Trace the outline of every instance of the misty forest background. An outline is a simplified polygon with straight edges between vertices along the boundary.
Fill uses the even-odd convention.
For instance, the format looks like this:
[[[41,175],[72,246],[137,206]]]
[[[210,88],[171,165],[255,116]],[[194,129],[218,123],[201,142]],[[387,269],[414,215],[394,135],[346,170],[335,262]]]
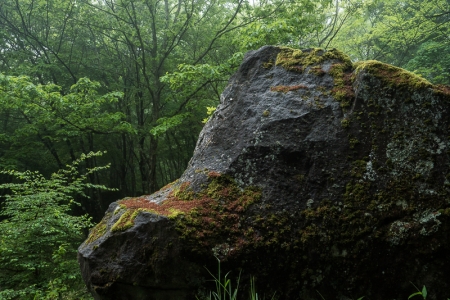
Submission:
[[[450,84],[450,2],[445,0],[185,0],[0,0],[0,299],[89,299],[81,279],[76,259],[76,249],[86,236],[88,228],[101,219],[110,202],[125,197],[152,193],[181,175],[188,163],[208,112],[219,103],[220,95],[230,77],[239,65],[245,52],[266,45],[283,45],[298,48],[320,47],[325,49],[336,48],[349,54],[353,61],[375,59],[410,70],[437,84]]]

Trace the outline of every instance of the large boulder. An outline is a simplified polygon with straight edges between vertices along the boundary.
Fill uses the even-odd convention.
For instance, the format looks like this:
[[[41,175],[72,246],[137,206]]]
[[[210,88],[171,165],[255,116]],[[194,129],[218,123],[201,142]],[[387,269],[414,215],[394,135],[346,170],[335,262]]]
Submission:
[[[192,160],[181,178],[152,195],[125,199],[112,203],[102,221],[92,229],[88,238],[79,248],[79,260],[84,280],[96,299],[143,299],[168,300],[191,299],[210,276],[204,267],[215,273],[216,257],[222,261],[222,269],[243,271],[242,282],[250,275],[256,276],[259,295],[271,296],[275,292],[279,299],[345,299],[364,297],[370,299],[405,299],[416,290],[411,283],[428,288],[428,299],[443,299],[450,296],[450,230],[450,201],[449,136],[450,88],[435,85],[407,71],[375,61],[352,64],[349,58],[338,51],[314,49],[302,50],[267,46],[249,53],[221,96],[221,102],[201,133]]]

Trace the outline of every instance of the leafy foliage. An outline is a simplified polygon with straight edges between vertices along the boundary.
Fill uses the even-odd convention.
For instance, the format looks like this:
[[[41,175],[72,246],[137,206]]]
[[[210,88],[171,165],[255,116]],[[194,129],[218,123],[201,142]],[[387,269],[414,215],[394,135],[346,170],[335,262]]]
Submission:
[[[333,41],[330,43],[330,47],[336,47],[348,53],[356,60],[366,60],[375,59],[414,71],[422,75],[434,83],[450,84],[448,73],[450,68],[450,63],[446,55],[439,55],[449,50],[449,37],[450,7],[448,1],[442,0],[433,0],[429,1],[419,0],[404,1],[392,0],[386,1],[366,0],[364,1],[337,1],[337,3],[357,3],[347,7],[343,6],[340,15],[346,15],[346,19]]]
[[[0,284],[1,288],[0,299],[56,299],[62,294],[72,294],[78,298],[84,297],[84,290],[76,257],[76,249],[84,237],[83,233],[85,229],[92,226],[91,219],[88,215],[75,216],[72,212],[75,207],[81,205],[75,200],[77,196],[86,197],[85,190],[93,188],[102,189],[108,189],[103,186],[90,184],[86,182],[89,175],[108,168],[108,166],[84,169],[83,163],[87,160],[100,156],[101,152],[83,155],[71,164],[53,174],[48,179],[38,172],[30,171],[21,172],[17,171],[1,171],[0,174],[9,176],[14,182],[1,184],[0,188],[7,192],[1,204],[0,216],[4,219],[0,222]]]
[[[204,107],[217,105],[221,91],[242,57],[234,54],[238,47],[230,41],[238,30],[268,15],[270,10],[256,13],[247,0],[143,1],[131,0],[111,1],[73,0],[49,1],[24,0],[19,2],[12,0],[3,0],[0,5],[0,35],[4,38],[0,44],[1,53],[0,70],[9,75],[27,75],[42,86],[53,84],[60,86],[59,91],[62,95],[73,94],[74,98],[64,96],[61,103],[56,102],[47,110],[38,110],[39,114],[32,116],[45,119],[37,129],[35,117],[28,120],[19,112],[19,122],[12,121],[18,115],[6,110],[6,124],[0,124],[0,143],[18,145],[0,154],[0,164],[27,169],[47,169],[47,174],[59,168],[79,154],[100,149],[110,149],[105,159],[112,162],[109,178],[119,187],[123,196],[153,192],[181,174],[190,158],[197,135],[202,126],[201,120],[205,117]],[[110,102],[96,94],[84,93],[85,98],[76,98],[86,83],[90,86],[90,90],[113,96],[115,100]],[[27,136],[23,139],[13,137],[21,132]],[[93,79],[90,84],[85,81],[86,75]],[[167,73],[175,75],[164,81]],[[94,80],[102,84],[93,86]],[[79,88],[70,88],[76,83]],[[36,159],[45,155],[45,160]],[[100,183],[94,176],[93,182]],[[87,99],[100,100],[91,102]]]
[[[443,53],[450,53],[450,41],[442,43],[431,41],[430,42],[426,42],[420,45],[415,56],[405,65],[405,68],[423,76],[432,82],[438,84],[450,84],[450,57],[447,55],[440,55]]]
[[[236,43],[241,51],[253,50],[265,45],[286,45],[293,46],[305,43],[304,39],[314,32],[321,30],[326,22],[322,22],[325,17],[324,10],[331,4],[331,0],[322,0],[318,1],[304,0],[299,1],[287,0],[269,1],[261,0],[259,1],[254,1],[252,8],[255,14],[262,17],[247,26],[242,28],[238,37],[232,42]]]
[[[75,84],[71,86],[69,92],[63,96],[61,92],[61,87],[54,84],[40,85],[33,84],[27,76],[6,76],[0,73],[0,109],[3,120],[3,132],[4,140],[0,139],[2,146],[0,153],[0,167],[26,168],[30,170],[34,166],[33,162],[28,163],[30,157],[33,161],[45,160],[53,158],[59,168],[63,167],[63,161],[76,159],[72,143],[67,150],[69,140],[84,138],[89,142],[89,138],[94,134],[106,135],[130,130],[128,123],[124,121],[123,113],[106,111],[106,107],[118,101],[122,94],[118,92],[113,92],[98,96],[99,83],[91,81],[86,78],[82,78]],[[70,153],[69,159],[64,157],[61,150]],[[49,157],[36,157],[35,154],[44,155],[52,155]],[[93,151],[93,147],[89,146],[84,152]],[[41,149],[48,154],[37,152]]]
[[[164,133],[170,129],[175,127],[181,125],[184,119],[190,115],[190,113],[182,113],[184,114],[179,114],[172,117],[164,117],[157,120],[157,126],[153,127],[150,131],[151,135],[158,136]]]

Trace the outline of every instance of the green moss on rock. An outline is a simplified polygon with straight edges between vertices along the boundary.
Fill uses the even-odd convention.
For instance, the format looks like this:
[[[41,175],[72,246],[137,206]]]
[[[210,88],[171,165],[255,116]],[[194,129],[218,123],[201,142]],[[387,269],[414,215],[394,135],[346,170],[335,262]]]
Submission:
[[[292,71],[299,72],[303,72],[306,67],[313,65],[318,65],[328,60],[335,60],[339,61],[344,64],[345,68],[352,68],[352,63],[349,57],[345,54],[335,49],[329,50],[328,51],[318,48],[310,49],[303,51],[296,49],[285,47],[281,47],[280,50],[281,50],[277,57],[275,64],[281,66],[287,70]]]
[[[332,65],[328,73],[334,78],[334,87],[331,92],[336,100],[340,102],[342,107],[346,108],[350,106],[350,102],[354,98],[354,94],[352,86],[351,73],[353,69],[353,65],[349,57],[345,54],[335,49],[329,50],[328,51],[318,48],[309,49],[304,51],[298,50],[285,47],[281,48],[276,60],[276,65],[281,66],[287,70],[300,73],[307,71],[321,77],[326,74],[321,65],[328,60]]]
[[[128,209],[123,213],[115,224],[111,227],[111,231],[123,231],[129,228],[130,228],[134,225],[134,221],[137,216],[142,210],[143,209]]]
[[[413,89],[431,88],[433,85],[425,79],[416,74],[400,68],[374,60],[369,60],[355,63],[355,76],[362,71],[369,73],[378,78],[382,80],[390,86],[399,88],[401,87],[405,87]]]
[[[96,225],[90,230],[87,240],[85,242],[86,245],[91,243],[97,240],[107,232],[107,221],[111,216],[110,214],[106,214],[104,218]]]
[[[213,171],[207,172],[208,182],[206,186],[196,193],[192,190],[188,182],[171,185],[171,191],[167,197],[160,205],[141,197],[129,198],[119,201],[119,205],[127,209],[113,226],[111,231],[123,231],[133,226],[135,217],[141,212],[149,212],[175,220],[176,226],[182,237],[192,242],[198,251],[211,248],[225,236],[232,237],[232,243],[246,245],[239,237],[244,236],[249,239],[249,228],[241,228],[241,218],[246,210],[253,204],[259,201],[261,197],[261,192],[259,188],[250,186],[243,189],[239,188],[233,178]]]

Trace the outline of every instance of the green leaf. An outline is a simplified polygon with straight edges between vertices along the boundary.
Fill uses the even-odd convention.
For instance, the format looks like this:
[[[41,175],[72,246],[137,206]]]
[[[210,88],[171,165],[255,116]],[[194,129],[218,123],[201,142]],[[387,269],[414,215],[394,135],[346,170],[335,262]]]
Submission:
[[[88,175],[102,170],[108,167],[81,168],[85,161],[100,156],[103,152],[90,152],[76,160],[65,168],[54,173],[48,178],[35,171],[28,171],[4,170],[0,172],[13,178],[12,182],[0,184],[0,189],[4,193],[0,214],[6,219],[0,222],[0,264],[2,268],[0,275],[0,299],[18,298],[27,299],[47,295],[45,299],[54,299],[54,295],[67,291],[69,286],[83,286],[79,268],[76,258],[76,249],[84,238],[83,230],[92,226],[91,218],[86,215],[77,216],[72,214],[74,204],[79,204],[73,198],[78,195],[84,195],[84,190],[91,187],[109,190],[103,186],[86,183]],[[87,171],[80,173],[80,168]]]
[[[164,133],[168,130],[175,127],[181,125],[184,120],[185,119],[190,116],[190,113],[182,113],[184,114],[179,114],[172,117],[164,117],[157,120],[158,125],[152,128],[150,131],[151,134],[156,137]]]
[[[417,292],[412,294],[407,298],[409,299],[413,297],[418,295],[422,295],[422,292]]]
[[[427,290],[425,285],[424,284],[422,291],[422,295],[425,300],[427,296]]]

